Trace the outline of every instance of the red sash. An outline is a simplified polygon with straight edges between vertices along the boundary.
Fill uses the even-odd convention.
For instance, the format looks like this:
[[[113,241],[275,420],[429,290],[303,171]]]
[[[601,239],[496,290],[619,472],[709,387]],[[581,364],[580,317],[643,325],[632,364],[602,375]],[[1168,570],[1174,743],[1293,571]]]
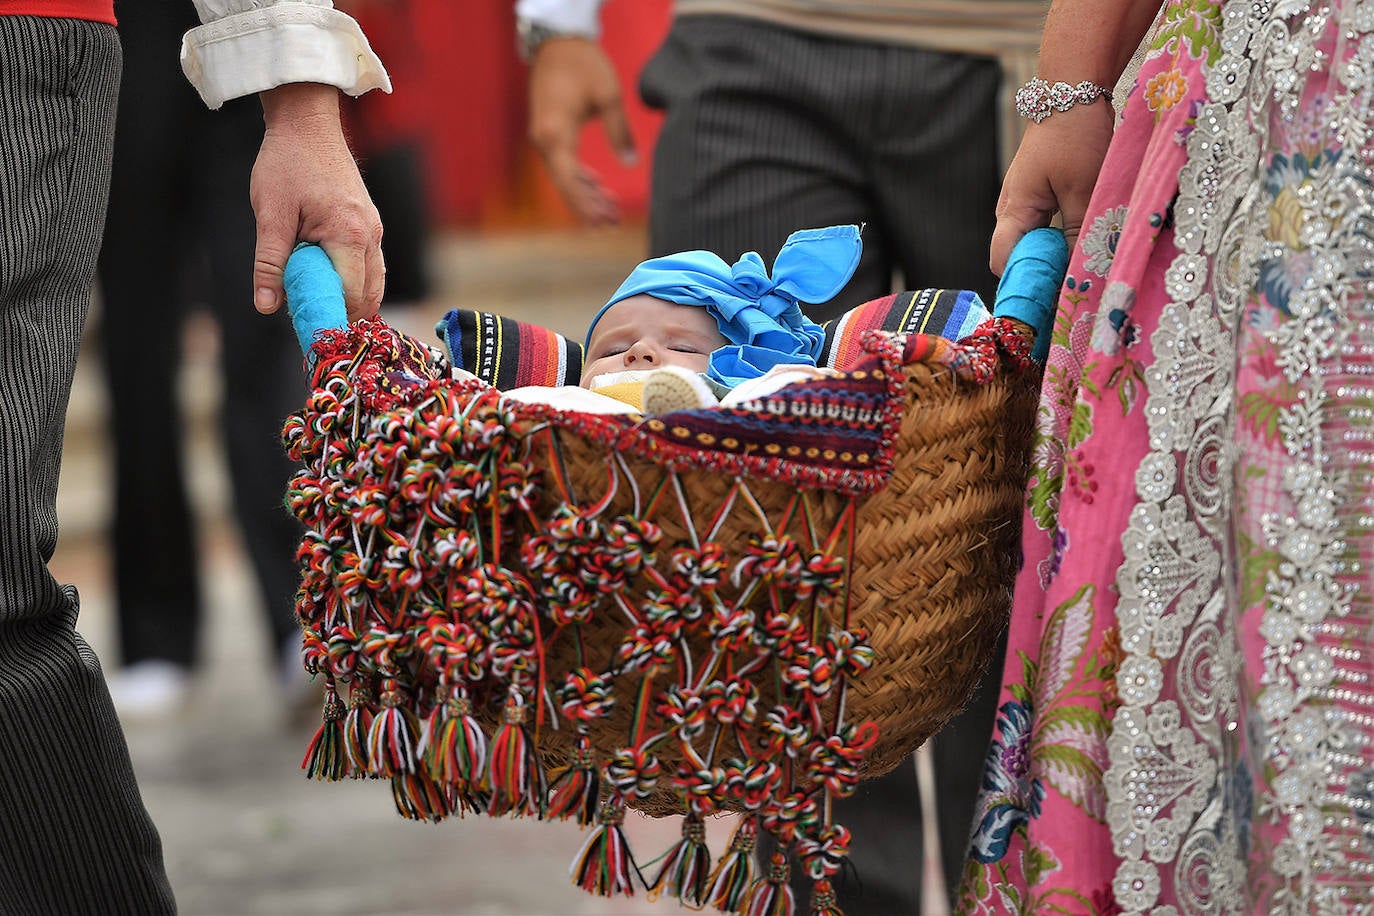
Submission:
[[[83,19],[115,25],[114,0],[0,0],[0,15],[25,15],[49,17]]]

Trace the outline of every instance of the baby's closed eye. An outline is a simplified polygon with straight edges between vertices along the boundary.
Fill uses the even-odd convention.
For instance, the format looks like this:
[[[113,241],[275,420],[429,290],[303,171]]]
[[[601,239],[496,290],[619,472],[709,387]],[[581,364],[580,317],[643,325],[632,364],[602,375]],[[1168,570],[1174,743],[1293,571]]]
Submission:
[[[591,361],[617,355],[624,353],[630,347],[622,343],[608,343],[600,346],[591,351],[587,358],[590,362]]]

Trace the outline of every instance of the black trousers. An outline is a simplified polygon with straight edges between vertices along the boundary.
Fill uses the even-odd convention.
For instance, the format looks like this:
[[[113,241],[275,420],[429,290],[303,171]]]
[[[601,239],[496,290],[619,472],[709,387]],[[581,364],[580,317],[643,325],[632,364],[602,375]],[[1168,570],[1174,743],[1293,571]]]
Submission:
[[[119,4],[120,30],[125,49],[125,70],[117,121],[109,208],[99,266],[103,313],[101,332],[115,450],[113,549],[120,643],[124,663],[160,658],[190,667],[194,663],[203,608],[196,531],[187,487],[182,414],[178,392],[184,321],[195,301],[208,305],[220,329],[221,422],[234,509],[265,608],[273,658],[295,628],[293,604],[298,575],[293,560],[301,531],[282,503],[292,466],[278,439],[284,417],[304,403],[306,385],[300,353],[284,314],[264,317],[251,307],[255,227],[247,186],[264,127],[257,99],[237,99],[209,112],[182,75],[174,52],[184,31],[197,23],[192,5],[180,0],[142,0]]]
[[[850,223],[864,223],[864,258],[848,286],[834,300],[811,311],[813,320],[831,319],[851,307],[899,288],[943,287],[976,289],[990,305],[996,281],[986,265],[1000,183],[996,103],[1002,73],[993,59],[839,39],[796,31],[743,17],[691,15],[675,18],[668,36],[641,74],[640,91],[646,103],[666,113],[654,153],[650,215],[651,256],[703,247],[729,260],[754,249],[770,264],[788,235],[798,229]],[[852,829],[854,874],[836,884],[849,916],[915,913],[919,908],[923,841],[914,766],[902,766],[890,776],[864,784],[855,796],[836,805],[834,818]],[[967,709],[932,741],[939,800],[937,808],[946,884],[953,894],[962,868],[983,760],[995,718],[1000,657]]]
[[[108,914],[150,916],[175,910],[163,868],[160,842],[141,801],[126,747],[96,656],[74,628],[78,609],[76,590],[58,585],[47,568],[57,541],[56,499],[65,415],[92,283],[105,208],[113,118],[120,64],[118,36],[110,26],[64,19],[0,15],[0,911],[9,916]]]

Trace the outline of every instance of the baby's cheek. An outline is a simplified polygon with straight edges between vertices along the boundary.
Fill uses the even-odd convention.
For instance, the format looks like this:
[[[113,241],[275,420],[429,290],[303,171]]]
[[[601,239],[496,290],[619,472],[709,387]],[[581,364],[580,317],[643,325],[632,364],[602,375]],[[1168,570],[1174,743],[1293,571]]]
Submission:
[[[611,371],[615,371],[614,367],[606,365],[607,359],[603,357],[584,365],[581,379],[579,383],[580,387],[587,388],[591,388],[591,383],[597,376]]]
[[[663,365],[672,365],[698,372],[705,372],[709,364],[709,354],[694,354],[674,352],[670,351],[663,360]]]

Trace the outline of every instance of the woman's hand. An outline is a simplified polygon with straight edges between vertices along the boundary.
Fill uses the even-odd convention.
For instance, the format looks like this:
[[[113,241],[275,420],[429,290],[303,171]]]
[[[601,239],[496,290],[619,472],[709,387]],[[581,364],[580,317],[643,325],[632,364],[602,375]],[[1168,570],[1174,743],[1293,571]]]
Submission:
[[[1035,228],[1048,226],[1056,213],[1060,214],[1066,239],[1071,249],[1076,240],[1112,135],[1114,115],[1110,104],[1102,100],[1090,105],[1077,105],[1064,112],[1054,112],[1041,123],[1029,125],[1006,174],[996,210],[997,222],[990,249],[990,267],[1000,277],[1013,246],[1025,233]]]
[[[382,225],[343,135],[340,120],[338,90],[328,85],[300,83],[281,86],[260,94],[267,129],[251,176],[250,194],[258,225],[254,272],[254,303],[259,312],[273,313],[283,302],[282,277],[286,262],[297,241],[314,241],[324,249],[342,279],[349,320],[376,315],[384,291],[385,269],[380,245]]]

